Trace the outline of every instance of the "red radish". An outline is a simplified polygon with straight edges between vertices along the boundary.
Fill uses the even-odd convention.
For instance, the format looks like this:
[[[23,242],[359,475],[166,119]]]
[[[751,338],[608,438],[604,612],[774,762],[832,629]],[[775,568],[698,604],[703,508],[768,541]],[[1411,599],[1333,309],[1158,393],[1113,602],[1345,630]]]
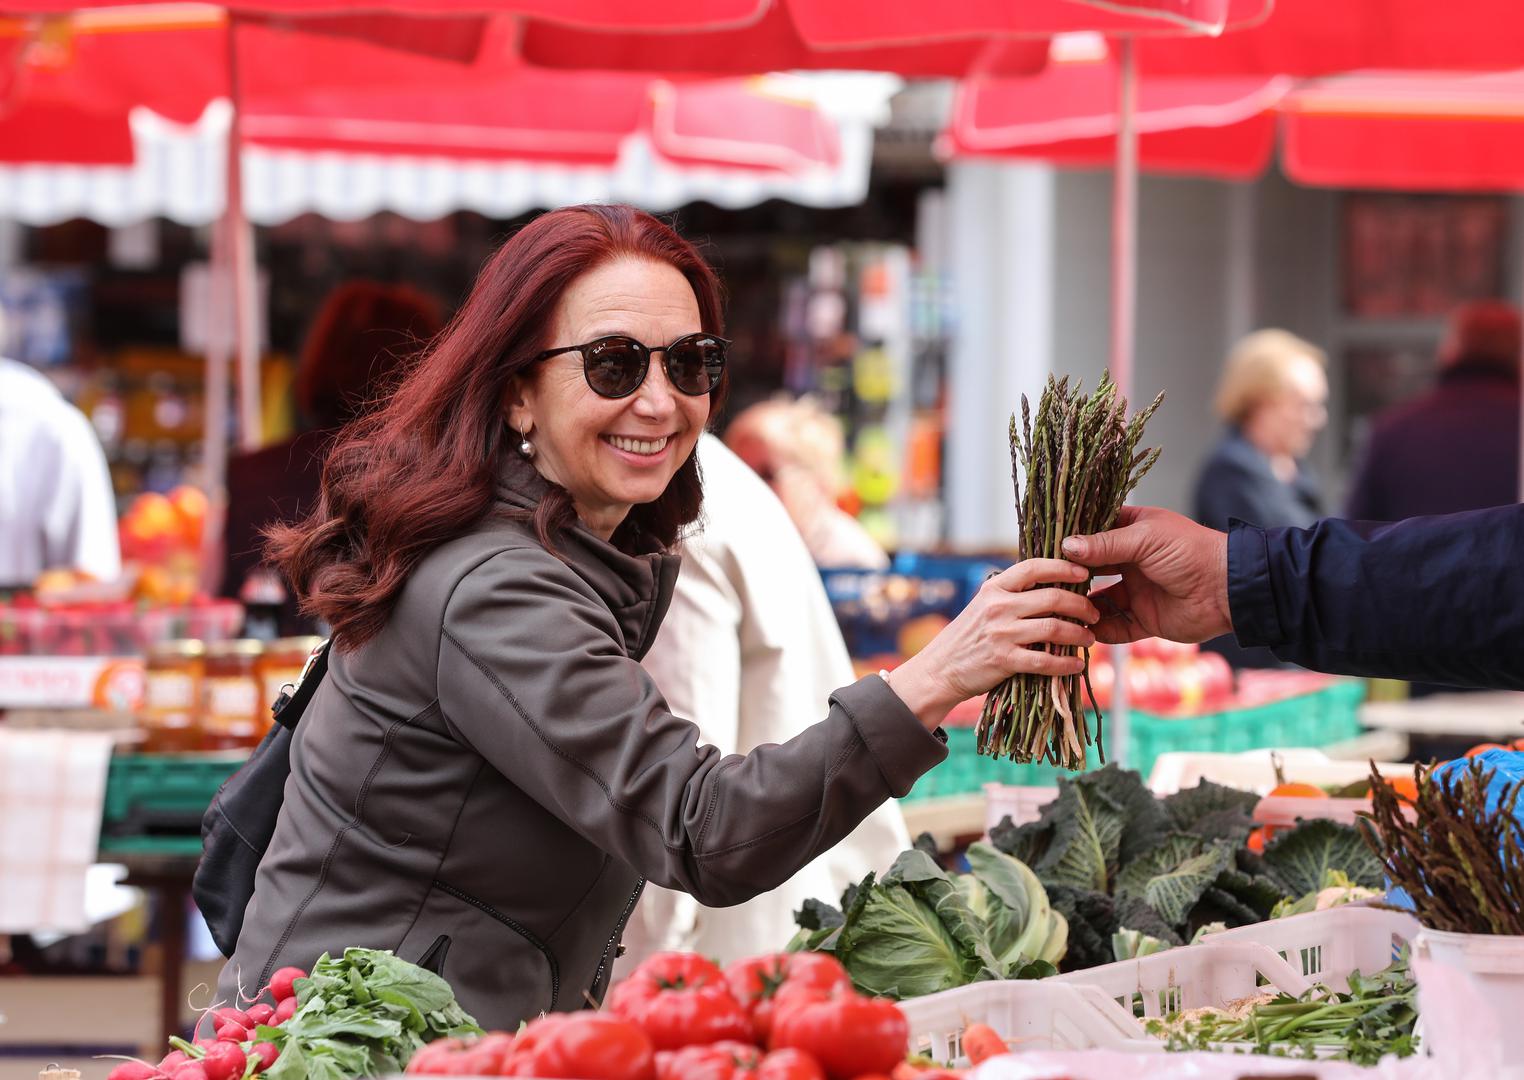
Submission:
[[[163,1058],[156,1068],[159,1073],[167,1076],[172,1074],[176,1069],[189,1060],[188,1056],[183,1051],[174,1050]]]
[[[224,1043],[240,1043],[246,1041],[249,1037],[250,1033],[248,1029],[236,1023],[229,1022],[220,1025],[217,1029],[217,1042]]]
[[[252,1027],[262,1024],[268,1024],[276,1012],[273,1006],[263,1003],[257,1003],[245,1011],[250,1022],[247,1026]]]
[[[246,1028],[251,1027],[250,1018],[244,1011],[231,1007],[222,1007],[212,1010],[212,1015],[215,1028],[231,1022]]]
[[[194,1045],[203,1049],[205,1049],[215,1044],[217,1040],[215,1035],[198,1038],[194,1040]]]
[[[243,1075],[249,1059],[241,1047],[232,1042],[222,1042],[208,1050],[201,1064],[209,1080],[239,1080]]]
[[[293,997],[295,993],[293,984],[296,979],[307,978],[307,972],[299,968],[289,966],[278,969],[271,977],[269,987],[272,996],[278,1001]]]
[[[130,1060],[121,1063],[112,1069],[106,1080],[148,1080],[159,1075],[159,1071],[156,1067],[140,1061]]]
[[[290,1018],[297,1011],[298,1003],[295,997],[288,997],[279,1002],[273,1017],[273,1024],[280,1025]]]
[[[274,1044],[267,1042],[256,1043],[248,1055],[255,1060],[255,1073],[266,1071],[271,1067],[279,1057],[279,1050]]]
[[[178,1067],[172,1075],[170,1080],[210,1080],[202,1063],[198,1061],[188,1061]]]

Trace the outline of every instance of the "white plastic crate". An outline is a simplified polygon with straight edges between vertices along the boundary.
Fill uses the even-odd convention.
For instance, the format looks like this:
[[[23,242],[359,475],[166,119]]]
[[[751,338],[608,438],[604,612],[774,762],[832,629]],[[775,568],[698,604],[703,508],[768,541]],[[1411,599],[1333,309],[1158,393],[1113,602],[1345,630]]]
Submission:
[[[1318,749],[1288,748],[1279,750],[1261,749],[1239,753],[1171,752],[1159,755],[1150,773],[1148,786],[1157,794],[1164,795],[1195,786],[1203,779],[1265,795],[1277,785],[1273,759],[1279,758],[1286,779],[1321,786],[1353,784],[1369,776],[1371,763],[1366,761],[1334,761]],[[1375,765],[1383,776],[1412,776],[1413,765],[1381,762]]]
[[[1235,1001],[1260,994],[1283,992],[1298,996],[1311,988],[1311,984],[1274,950],[1256,942],[1247,941],[1177,947],[1160,953],[1055,977],[1046,982],[1098,989],[1128,1015],[1159,1019],[1181,1010],[1209,1007],[1222,1008]]]
[[[1322,984],[1337,992],[1347,992],[1350,972],[1374,973],[1392,963],[1401,947],[1413,943],[1421,927],[1416,918],[1405,912],[1354,904],[1272,920],[1207,935],[1203,940],[1204,946],[1217,947],[1256,944],[1271,949],[1310,982]]]
[[[983,788],[985,796],[985,835],[1007,817],[1017,826],[1038,820],[1043,807],[1055,800],[1059,793],[1057,787],[1045,786],[1024,786],[987,783]]]
[[[961,1043],[962,1030],[970,1023],[985,1023],[1008,1041],[1013,1051],[1079,1050],[1099,1048],[1155,1049],[1158,1045],[1145,1034],[1140,1023],[1104,995],[1089,987],[1062,985],[1051,979],[986,981],[899,1003],[910,1025],[910,1052],[925,1054],[942,1063],[967,1064]]]

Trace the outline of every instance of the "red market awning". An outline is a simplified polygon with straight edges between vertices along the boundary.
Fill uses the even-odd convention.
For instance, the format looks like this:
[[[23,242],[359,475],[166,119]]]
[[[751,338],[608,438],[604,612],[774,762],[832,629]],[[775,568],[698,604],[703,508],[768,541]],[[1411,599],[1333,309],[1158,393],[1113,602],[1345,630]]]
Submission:
[[[938,151],[945,157],[995,156],[1038,159],[1065,166],[1110,167],[1116,158],[1118,70],[1110,60],[1055,63],[1039,75],[1021,78],[969,78],[959,84],[948,128],[939,142]],[[1241,180],[1262,174],[1274,152],[1276,132],[1275,106],[1293,85],[1289,78],[1246,77],[1145,79],[1140,82],[1136,117],[1140,166],[1149,172],[1176,173]]]
[[[994,62],[1003,74],[1023,74],[1041,70],[1047,59],[1046,39],[1060,33],[1091,32],[1110,34],[1214,34],[1240,21],[1259,17],[1268,0],[960,0],[956,3],[884,3],[880,0],[771,0],[753,21],[728,26],[668,33],[636,34],[614,28],[592,29],[568,25],[567,20],[527,19],[520,48],[529,62],[549,67],[733,74],[796,69],[849,69],[886,71],[910,77],[956,77]]]
[[[1298,182],[1316,186],[1433,191],[1524,191],[1524,70],[1495,73],[1366,73],[1321,79],[1302,84],[1282,102],[1282,164],[1288,175]]]
[[[1321,0],[1274,0],[1273,6],[1257,24],[1235,23],[1233,31],[1211,41],[1176,36],[1165,40],[1139,40],[1137,64],[1144,77],[1159,75],[1236,75],[1249,74],[1313,76],[1366,69],[1413,70],[1504,70],[1524,63],[1524,21],[1517,0]]]

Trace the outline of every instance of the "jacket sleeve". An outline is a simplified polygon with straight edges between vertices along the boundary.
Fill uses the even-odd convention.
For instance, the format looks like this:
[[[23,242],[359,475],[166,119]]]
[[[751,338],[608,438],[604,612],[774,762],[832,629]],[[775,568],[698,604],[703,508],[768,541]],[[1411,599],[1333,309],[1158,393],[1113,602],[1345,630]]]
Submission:
[[[835,692],[825,718],[788,742],[737,756],[699,745],[696,726],[672,714],[647,673],[623,652],[611,613],[570,569],[545,552],[503,552],[476,569],[456,589],[444,612],[437,687],[443,712],[454,733],[553,815],[657,884],[685,891],[712,907],[737,903],[777,886],[812,858],[835,844],[886,798],[905,794],[919,776],[946,756],[944,741],[926,731],[899,698],[874,675]]]
[[[1261,529],[1235,521],[1228,536],[1228,592],[1234,630],[1243,645],[1267,645],[1284,660],[1332,673],[1426,681],[1461,686],[1524,689],[1524,504],[1439,517],[1416,518],[1392,524],[1325,520],[1308,529]]]

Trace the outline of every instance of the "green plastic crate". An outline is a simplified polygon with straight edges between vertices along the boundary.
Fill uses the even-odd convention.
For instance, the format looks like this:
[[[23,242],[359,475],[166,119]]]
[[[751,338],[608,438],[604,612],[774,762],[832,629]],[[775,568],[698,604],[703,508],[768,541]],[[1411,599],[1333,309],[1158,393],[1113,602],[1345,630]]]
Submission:
[[[159,755],[117,754],[110,761],[103,807],[103,846],[135,836],[187,834],[199,837],[200,818],[223,782],[247,760],[247,754],[229,753]]]
[[[1342,680],[1314,692],[1249,707],[1210,714],[1176,717],[1133,711],[1129,715],[1127,766],[1148,776],[1159,755],[1168,752],[1236,752],[1271,747],[1322,747],[1359,735],[1358,708],[1366,690],[1360,681]],[[1021,786],[1051,786],[1069,771],[1044,764],[1023,764],[976,755],[974,728],[947,728],[949,757],[919,780],[907,801],[978,793],[989,782]]]

